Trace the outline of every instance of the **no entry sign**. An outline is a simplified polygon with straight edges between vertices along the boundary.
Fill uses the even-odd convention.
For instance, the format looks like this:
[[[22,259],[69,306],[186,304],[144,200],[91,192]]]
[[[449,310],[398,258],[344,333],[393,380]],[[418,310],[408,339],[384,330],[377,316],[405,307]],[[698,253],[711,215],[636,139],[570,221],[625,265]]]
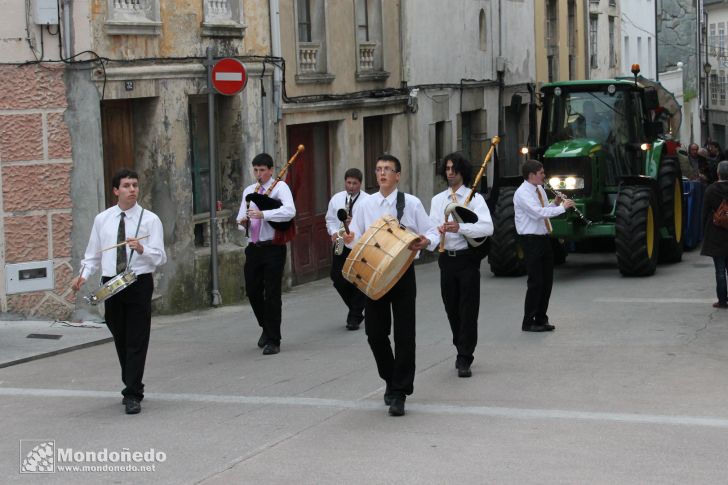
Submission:
[[[232,58],[224,58],[219,61],[213,66],[212,73],[212,83],[217,92],[221,94],[231,96],[236,94],[243,90],[247,82],[247,76],[245,66],[239,61]]]

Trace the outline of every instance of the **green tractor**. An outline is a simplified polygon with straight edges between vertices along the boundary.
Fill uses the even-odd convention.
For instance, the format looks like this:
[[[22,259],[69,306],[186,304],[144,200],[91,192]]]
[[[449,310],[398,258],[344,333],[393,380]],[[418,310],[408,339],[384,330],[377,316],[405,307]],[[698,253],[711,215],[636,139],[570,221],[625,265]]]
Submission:
[[[574,81],[545,84],[541,90],[542,110],[540,146],[527,148],[522,154],[543,162],[548,185],[575,201],[577,211],[572,210],[552,220],[552,237],[557,264],[567,256],[563,246],[569,243],[615,248],[619,272],[629,276],[645,276],[654,274],[658,262],[676,262],[682,259],[685,214],[681,170],[675,153],[677,143],[665,140],[666,115],[673,115],[672,129],[676,118],[679,127],[679,107],[670,94],[657,84],[635,76],[634,80],[629,79]],[[495,229],[491,241],[489,260],[491,271],[498,276],[512,276],[525,274],[524,257],[517,238],[514,220],[513,195],[523,179],[519,177],[504,177],[498,181],[498,197],[493,216]],[[661,101],[672,98],[672,114]]]

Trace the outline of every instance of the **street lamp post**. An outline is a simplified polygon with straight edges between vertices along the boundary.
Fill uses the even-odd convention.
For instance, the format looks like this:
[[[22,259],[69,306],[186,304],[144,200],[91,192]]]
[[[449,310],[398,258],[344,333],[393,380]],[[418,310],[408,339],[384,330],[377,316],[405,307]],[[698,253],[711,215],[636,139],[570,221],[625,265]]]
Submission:
[[[705,108],[706,132],[706,143],[710,138],[710,128],[709,117],[710,99],[711,95],[710,90],[710,84],[709,80],[712,66],[708,61],[703,65],[703,69],[706,77],[706,85]]]

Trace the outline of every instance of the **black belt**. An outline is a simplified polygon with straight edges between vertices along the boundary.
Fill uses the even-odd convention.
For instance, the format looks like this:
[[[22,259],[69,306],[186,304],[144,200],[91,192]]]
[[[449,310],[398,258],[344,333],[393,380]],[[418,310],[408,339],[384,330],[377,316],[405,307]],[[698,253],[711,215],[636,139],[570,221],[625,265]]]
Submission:
[[[439,254],[442,256],[455,257],[464,255],[469,253],[470,252],[470,248],[464,248],[466,249],[458,250],[446,250],[442,253]]]
[[[267,241],[249,242],[248,245],[256,247],[263,247],[272,246],[273,244],[272,240],[265,240]]]
[[[523,234],[518,236],[528,238],[550,238],[550,235],[548,234]]]

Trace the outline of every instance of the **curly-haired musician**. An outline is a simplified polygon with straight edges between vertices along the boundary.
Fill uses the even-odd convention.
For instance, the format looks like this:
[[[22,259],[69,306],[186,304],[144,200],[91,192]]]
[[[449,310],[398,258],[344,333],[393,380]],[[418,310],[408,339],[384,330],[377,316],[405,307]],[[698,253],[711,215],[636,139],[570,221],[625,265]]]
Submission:
[[[440,270],[441,295],[452,332],[454,344],[457,350],[456,367],[459,377],[469,377],[473,374],[470,369],[478,336],[478,321],[480,294],[480,265],[482,257],[476,250],[470,247],[467,238],[480,238],[493,235],[493,225],[490,213],[483,197],[476,192],[466,207],[477,216],[477,223],[461,223],[454,219],[445,220],[446,210],[452,204],[463,206],[470,192],[469,187],[472,177],[472,165],[461,153],[457,152],[445,156],[439,168],[439,173],[448,184],[448,189],[434,196],[431,203],[430,216],[433,223],[437,226],[435,232],[427,235],[431,238],[445,236],[443,251],[439,256],[438,263]]]
[[[285,182],[273,180],[273,159],[268,153],[260,153],[252,159],[253,174],[257,181],[244,189],[242,202],[237,218],[239,230],[247,230],[249,239],[245,250],[246,258],[244,273],[246,291],[252,308],[262,332],[258,344],[265,356],[280,353],[281,329],[281,287],[286,257],[286,244],[276,240],[276,230],[269,223],[274,222],[287,222],[295,217],[296,211],[291,190]],[[281,203],[279,208],[263,210],[254,202],[247,202],[248,194],[256,193],[265,194],[274,185],[268,196]]]

